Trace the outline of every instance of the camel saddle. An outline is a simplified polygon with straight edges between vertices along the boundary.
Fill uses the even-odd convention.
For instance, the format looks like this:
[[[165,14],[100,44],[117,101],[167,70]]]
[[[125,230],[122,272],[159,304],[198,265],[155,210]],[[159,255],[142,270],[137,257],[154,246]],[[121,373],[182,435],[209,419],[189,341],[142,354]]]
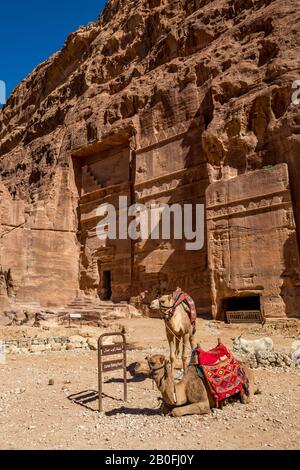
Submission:
[[[202,373],[208,385],[211,394],[215,399],[217,407],[221,406],[222,401],[235,395],[241,393],[243,388],[246,394],[248,391],[248,381],[243,370],[233,356],[223,344],[219,344],[217,347],[207,352],[203,350],[199,347],[193,351],[193,355],[196,356],[196,361],[191,361],[196,365],[200,378]]]

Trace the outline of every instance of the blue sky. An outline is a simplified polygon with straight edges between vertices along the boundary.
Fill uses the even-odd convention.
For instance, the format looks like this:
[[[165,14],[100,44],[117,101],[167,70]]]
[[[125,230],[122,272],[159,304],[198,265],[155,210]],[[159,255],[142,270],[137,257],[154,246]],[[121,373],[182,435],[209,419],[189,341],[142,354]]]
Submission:
[[[0,80],[5,82],[8,95],[20,81],[28,75],[36,66],[62,47],[65,40],[69,33],[76,30],[80,26],[96,20],[106,4],[106,0],[26,0],[1,0],[0,11]]]

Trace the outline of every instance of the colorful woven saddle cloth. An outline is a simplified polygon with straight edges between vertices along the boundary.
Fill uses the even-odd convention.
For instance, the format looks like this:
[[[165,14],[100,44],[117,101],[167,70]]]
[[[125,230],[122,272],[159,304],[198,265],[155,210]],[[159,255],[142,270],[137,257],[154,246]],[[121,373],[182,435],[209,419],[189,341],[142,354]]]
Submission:
[[[195,304],[193,300],[188,294],[181,291],[176,290],[173,294],[174,301],[175,301],[174,305],[174,309],[175,307],[182,303],[184,308],[189,315],[191,322],[191,323],[195,323],[197,318],[196,309]]]
[[[224,400],[241,392],[245,379],[244,371],[240,368],[238,363],[225,346],[221,344],[207,353],[200,348],[197,349],[198,357],[198,363],[197,368],[200,368],[206,380],[211,393],[215,400],[217,405]]]

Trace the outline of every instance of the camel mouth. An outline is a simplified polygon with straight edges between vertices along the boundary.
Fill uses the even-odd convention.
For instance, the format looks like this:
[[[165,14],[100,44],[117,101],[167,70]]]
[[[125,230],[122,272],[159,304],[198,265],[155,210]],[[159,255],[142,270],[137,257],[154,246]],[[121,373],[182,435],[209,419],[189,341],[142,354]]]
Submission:
[[[149,308],[152,310],[159,310],[160,306],[159,305],[159,300],[157,299],[155,300],[153,300],[150,305]]]
[[[149,376],[151,372],[151,370],[147,361],[145,360],[146,361],[137,362],[135,363],[132,374],[135,375],[139,375],[141,374]]]

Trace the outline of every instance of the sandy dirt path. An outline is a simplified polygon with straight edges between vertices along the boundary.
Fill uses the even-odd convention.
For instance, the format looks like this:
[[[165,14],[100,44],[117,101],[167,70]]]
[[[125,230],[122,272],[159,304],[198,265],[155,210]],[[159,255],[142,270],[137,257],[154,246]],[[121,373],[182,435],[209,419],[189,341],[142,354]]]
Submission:
[[[209,415],[178,418],[162,417],[159,413],[159,393],[149,379],[139,382],[129,380],[128,403],[122,403],[121,371],[105,375],[104,398],[105,411],[99,415],[97,411],[97,401],[91,401],[84,407],[72,402],[68,397],[83,391],[97,391],[97,353],[90,351],[70,351],[15,356],[9,354],[6,364],[0,366],[0,422],[1,428],[0,449],[214,449],[298,449],[299,445],[300,370],[256,369],[256,382],[262,393],[255,396],[254,402],[246,406],[238,403],[228,405],[222,410],[215,410]],[[128,354],[129,362],[140,360],[150,353],[169,353],[162,321],[155,319],[139,319],[135,320],[122,320],[133,349]],[[217,337],[222,336],[223,341],[230,346],[232,337],[245,328],[213,322],[198,320],[198,338],[206,348],[215,346]],[[299,332],[278,329],[271,334],[276,347],[288,347]],[[246,326],[246,336],[250,338],[270,333],[270,328]],[[51,378],[55,385],[48,385]]]

